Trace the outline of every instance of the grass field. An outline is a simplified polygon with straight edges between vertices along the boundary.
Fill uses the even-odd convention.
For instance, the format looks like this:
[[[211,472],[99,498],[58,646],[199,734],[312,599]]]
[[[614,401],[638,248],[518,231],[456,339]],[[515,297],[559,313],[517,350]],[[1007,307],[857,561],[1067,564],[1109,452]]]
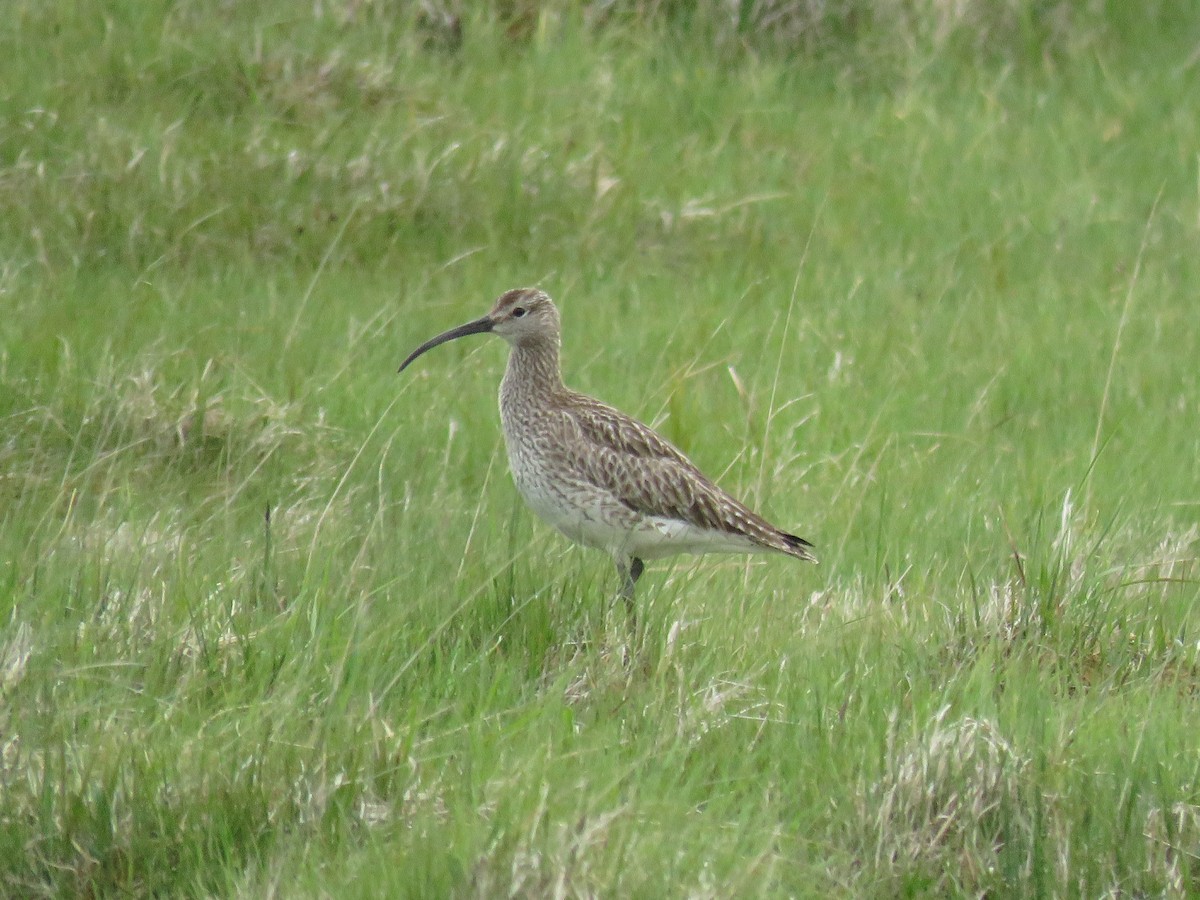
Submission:
[[[1200,44],[1196,4],[904,3],[913,20],[730,21],[699,4],[595,4],[467,3],[459,36],[384,0],[207,4],[117,0],[98,5],[14,0],[0,45],[0,896],[1191,897],[1200,889]],[[483,313],[501,290],[538,283],[561,303],[567,382],[652,423],[730,490],[815,544],[822,563],[718,557],[653,564],[640,584],[641,629],[627,630],[610,561],[534,523],[509,482],[495,407],[504,344],[485,338],[440,348],[399,377],[396,366],[420,340]]]

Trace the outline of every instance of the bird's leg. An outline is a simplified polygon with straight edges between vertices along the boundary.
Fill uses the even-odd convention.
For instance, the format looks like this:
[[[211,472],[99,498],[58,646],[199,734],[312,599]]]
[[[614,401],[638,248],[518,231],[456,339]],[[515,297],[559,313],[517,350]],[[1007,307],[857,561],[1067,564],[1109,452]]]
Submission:
[[[621,596],[625,603],[631,629],[636,631],[637,616],[634,601],[635,585],[644,570],[644,563],[642,559],[635,557],[631,557],[626,565],[618,562],[618,568],[623,578],[623,583],[621,591]]]

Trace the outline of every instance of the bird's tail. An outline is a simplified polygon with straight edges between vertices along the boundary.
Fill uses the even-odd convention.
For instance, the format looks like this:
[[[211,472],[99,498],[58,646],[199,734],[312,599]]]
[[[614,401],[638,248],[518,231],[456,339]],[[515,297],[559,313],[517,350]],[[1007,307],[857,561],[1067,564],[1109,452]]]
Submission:
[[[813,545],[808,541],[795,535],[783,532],[778,533],[787,548],[786,552],[800,559],[815,563],[819,561],[813,552]]]

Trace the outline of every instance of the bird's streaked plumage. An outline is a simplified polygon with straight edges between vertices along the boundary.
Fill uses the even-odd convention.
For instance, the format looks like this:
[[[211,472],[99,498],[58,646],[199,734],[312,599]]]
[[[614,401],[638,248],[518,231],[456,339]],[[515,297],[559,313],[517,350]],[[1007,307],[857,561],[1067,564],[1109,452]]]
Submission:
[[[624,595],[629,602],[644,560],[682,553],[773,551],[815,562],[810,542],[777,528],[712,482],[673,445],[647,426],[601,402],[564,386],[559,364],[560,324],[558,310],[546,293],[529,287],[504,292],[487,316],[438,335],[414,350],[400,367],[401,371],[425,351],[447,341],[475,333],[497,333],[511,345],[510,359],[500,387],[501,419],[513,478],[524,499],[539,516],[574,541],[610,552],[625,576]]]

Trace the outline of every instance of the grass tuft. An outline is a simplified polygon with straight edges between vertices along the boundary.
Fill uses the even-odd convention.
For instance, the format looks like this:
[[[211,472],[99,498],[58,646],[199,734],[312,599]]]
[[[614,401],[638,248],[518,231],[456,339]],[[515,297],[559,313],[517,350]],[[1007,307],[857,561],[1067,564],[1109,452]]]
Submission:
[[[1003,736],[996,723],[969,717],[947,721],[950,707],[942,707],[911,745],[895,747],[890,736],[884,772],[877,782],[862,792],[868,808],[863,810],[874,843],[873,864],[902,894],[920,884],[921,889],[940,894],[972,894],[996,887],[1001,853],[1009,843],[1028,846],[1029,822],[1021,820],[1020,791],[1029,763]]]

